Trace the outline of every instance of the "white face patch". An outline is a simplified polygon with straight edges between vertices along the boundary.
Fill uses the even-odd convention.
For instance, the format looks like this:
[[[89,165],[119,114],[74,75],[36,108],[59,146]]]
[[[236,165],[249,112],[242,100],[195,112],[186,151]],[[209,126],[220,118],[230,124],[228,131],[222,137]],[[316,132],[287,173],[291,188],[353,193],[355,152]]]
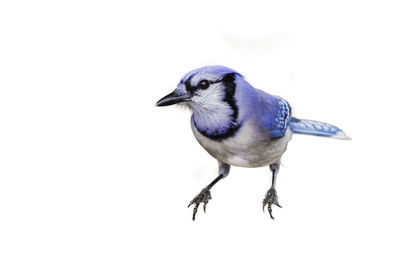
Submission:
[[[238,108],[234,97],[235,91],[235,78],[236,72],[228,68],[221,66],[208,66],[190,72],[184,76],[178,86],[177,91],[182,89],[182,85],[185,90],[185,94],[189,96],[190,100],[184,103],[193,111],[193,119],[196,126],[200,132],[206,136],[216,139],[221,138],[226,138],[236,132],[240,125],[237,121],[238,113]]]
[[[214,111],[223,110],[230,106],[224,101],[225,95],[225,88],[222,81],[222,77],[216,74],[200,72],[191,77],[189,81],[191,87],[196,89],[192,92],[188,92],[192,94],[191,101],[187,104],[195,111],[199,109],[206,111]],[[201,81],[206,80],[210,83],[208,88],[203,89],[198,86]],[[186,88],[187,86],[179,84],[185,87],[186,91],[191,91]]]
[[[205,89],[197,89],[194,93],[193,97],[191,99],[195,108],[200,108],[205,109],[211,111],[214,109],[219,109],[221,105],[225,105],[226,104],[223,100],[225,96],[224,85],[222,83],[210,84],[209,88]]]
[[[189,104],[193,111],[193,116],[196,122],[196,124],[199,128],[204,130],[209,129],[225,129],[230,126],[231,116],[233,113],[233,111],[227,102],[223,101],[225,96],[224,87],[222,83],[220,84],[212,84],[208,89],[204,90],[200,90],[192,97],[192,101]]]

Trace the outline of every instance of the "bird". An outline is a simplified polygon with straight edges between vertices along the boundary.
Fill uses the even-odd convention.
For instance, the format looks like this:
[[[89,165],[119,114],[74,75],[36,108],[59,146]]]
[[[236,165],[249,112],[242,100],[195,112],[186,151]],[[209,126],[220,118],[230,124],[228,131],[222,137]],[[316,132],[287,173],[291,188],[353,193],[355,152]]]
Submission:
[[[159,107],[179,104],[189,108],[192,112],[190,122],[192,131],[199,144],[213,157],[218,161],[218,176],[198,193],[190,202],[188,207],[193,206],[192,220],[194,221],[199,207],[202,203],[204,212],[211,198],[211,189],[222,179],[227,177],[230,171],[230,166],[253,168],[264,167],[268,166],[272,174],[272,182],[262,202],[264,213],[266,205],[271,219],[275,219],[272,213],[273,205],[281,208],[278,198],[276,187],[277,176],[281,165],[281,158],[294,134],[301,134],[340,139],[351,139],[339,128],[330,124],[313,120],[298,119],[292,115],[292,108],[285,99],[255,88],[238,72],[228,67],[217,65],[200,67],[184,75],[173,92],[165,96],[155,103]]]

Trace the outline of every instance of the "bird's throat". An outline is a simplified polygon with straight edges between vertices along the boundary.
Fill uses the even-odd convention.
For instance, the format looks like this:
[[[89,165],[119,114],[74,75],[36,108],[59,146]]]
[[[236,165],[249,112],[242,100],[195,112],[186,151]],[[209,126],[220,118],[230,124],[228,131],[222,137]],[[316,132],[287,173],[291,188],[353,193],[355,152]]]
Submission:
[[[241,124],[236,120],[238,119],[232,115],[232,110],[228,109],[223,111],[217,112],[194,112],[192,118],[194,125],[199,132],[206,137],[211,139],[215,141],[222,141],[228,138],[233,137],[240,128]]]

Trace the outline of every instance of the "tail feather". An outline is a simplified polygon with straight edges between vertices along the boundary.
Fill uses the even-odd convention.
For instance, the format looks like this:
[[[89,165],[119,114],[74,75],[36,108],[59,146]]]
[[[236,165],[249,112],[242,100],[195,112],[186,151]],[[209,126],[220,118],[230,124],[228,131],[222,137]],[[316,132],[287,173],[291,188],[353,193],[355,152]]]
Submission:
[[[291,117],[289,122],[289,126],[292,132],[298,134],[302,134],[319,136],[326,137],[341,139],[351,139],[339,128],[333,125],[327,123],[309,120],[298,119],[293,117]]]

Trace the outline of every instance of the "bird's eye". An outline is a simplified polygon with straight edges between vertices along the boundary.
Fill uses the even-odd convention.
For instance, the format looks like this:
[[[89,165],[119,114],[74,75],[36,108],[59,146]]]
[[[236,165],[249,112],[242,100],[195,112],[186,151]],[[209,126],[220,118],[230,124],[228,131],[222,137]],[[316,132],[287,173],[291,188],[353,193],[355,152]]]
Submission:
[[[204,89],[203,90],[208,88],[210,84],[210,82],[206,80],[203,80],[199,82],[198,86],[200,89]]]

